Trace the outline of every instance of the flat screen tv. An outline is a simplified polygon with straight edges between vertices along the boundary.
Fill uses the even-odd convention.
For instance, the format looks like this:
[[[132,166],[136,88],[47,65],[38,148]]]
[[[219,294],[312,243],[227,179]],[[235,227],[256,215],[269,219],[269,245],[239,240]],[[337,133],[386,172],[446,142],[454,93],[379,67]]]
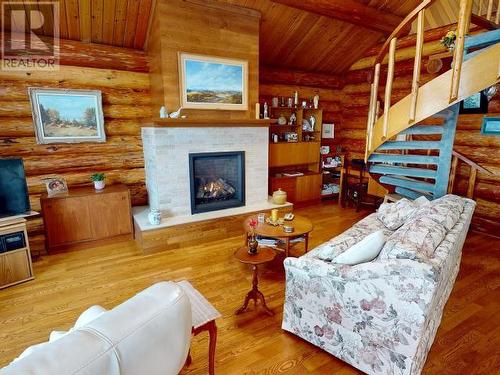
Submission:
[[[23,162],[22,159],[16,158],[8,158],[4,159],[0,158],[0,217],[13,216],[29,213],[31,209],[29,200],[28,191]]]

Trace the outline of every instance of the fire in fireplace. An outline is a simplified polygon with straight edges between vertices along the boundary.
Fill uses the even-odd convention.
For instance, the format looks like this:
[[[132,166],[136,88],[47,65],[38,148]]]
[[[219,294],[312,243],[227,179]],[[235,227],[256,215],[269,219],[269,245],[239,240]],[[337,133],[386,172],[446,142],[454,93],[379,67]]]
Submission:
[[[191,210],[192,214],[243,206],[245,203],[244,152],[219,152],[217,153],[198,153],[189,155],[190,169]]]

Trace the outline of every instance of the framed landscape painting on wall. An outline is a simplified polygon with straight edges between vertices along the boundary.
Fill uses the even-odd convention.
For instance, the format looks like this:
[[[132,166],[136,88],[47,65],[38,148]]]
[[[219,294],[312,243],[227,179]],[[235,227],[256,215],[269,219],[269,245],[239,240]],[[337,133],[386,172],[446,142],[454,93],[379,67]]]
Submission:
[[[28,88],[37,140],[39,144],[60,143],[105,142],[104,122],[101,92],[97,90],[75,90],[40,88]]]
[[[181,104],[183,108],[196,109],[237,110],[248,110],[248,62],[243,60],[231,59],[183,53],[179,53],[179,71],[181,98]]]

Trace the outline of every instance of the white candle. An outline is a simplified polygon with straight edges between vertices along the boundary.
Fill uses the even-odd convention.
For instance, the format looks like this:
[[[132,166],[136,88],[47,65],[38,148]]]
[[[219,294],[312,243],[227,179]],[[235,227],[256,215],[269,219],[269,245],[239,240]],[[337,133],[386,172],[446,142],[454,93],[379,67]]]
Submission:
[[[255,117],[256,119],[260,119],[260,103],[256,103],[255,108]]]

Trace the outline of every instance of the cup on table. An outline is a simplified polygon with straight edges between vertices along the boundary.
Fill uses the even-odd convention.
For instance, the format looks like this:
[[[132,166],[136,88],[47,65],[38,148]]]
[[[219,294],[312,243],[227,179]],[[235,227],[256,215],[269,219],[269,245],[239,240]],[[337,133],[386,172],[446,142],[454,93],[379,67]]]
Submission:
[[[264,223],[265,221],[265,213],[259,213],[257,217],[258,224],[259,223]]]

